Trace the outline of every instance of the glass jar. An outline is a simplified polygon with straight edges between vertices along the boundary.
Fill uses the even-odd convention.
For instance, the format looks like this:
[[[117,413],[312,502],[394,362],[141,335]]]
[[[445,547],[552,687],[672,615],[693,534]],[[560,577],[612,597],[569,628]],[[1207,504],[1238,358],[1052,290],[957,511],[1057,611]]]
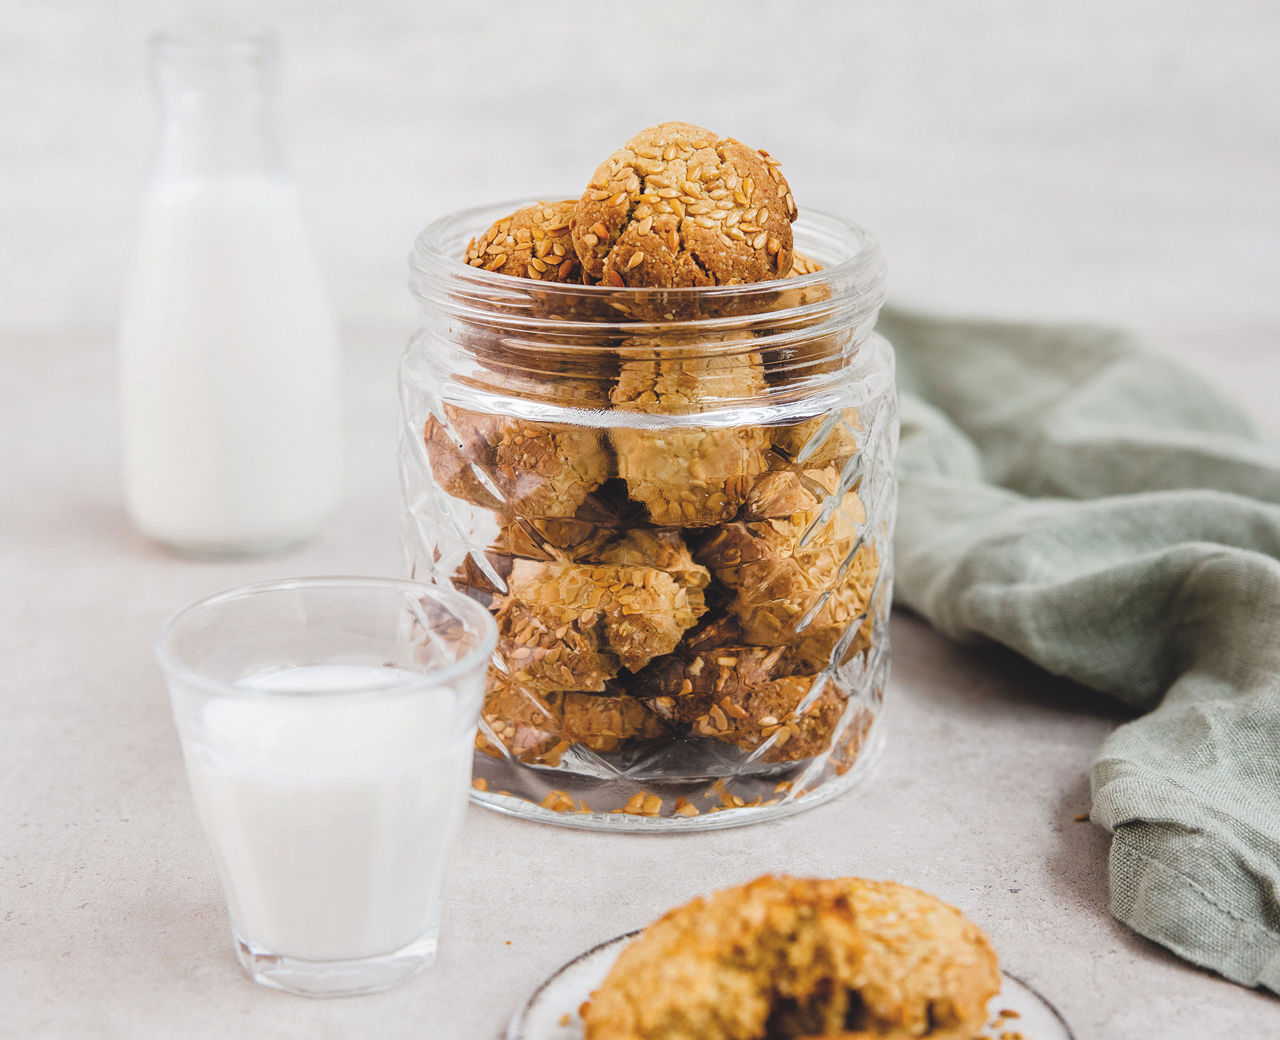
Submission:
[[[870,233],[831,217],[808,212],[795,223],[796,250],[824,266],[813,273],[757,284],[656,290],[550,283],[483,271],[462,261],[469,239],[524,202],[457,213],[424,229],[410,258],[411,287],[425,318],[401,362],[402,467],[409,566],[414,577],[456,585],[494,611],[500,630],[477,740],[474,799],[495,809],[569,826],[631,830],[698,829],[755,822],[815,805],[846,789],[868,769],[888,670],[897,418],[892,349],[872,331],[883,297],[884,263]]]

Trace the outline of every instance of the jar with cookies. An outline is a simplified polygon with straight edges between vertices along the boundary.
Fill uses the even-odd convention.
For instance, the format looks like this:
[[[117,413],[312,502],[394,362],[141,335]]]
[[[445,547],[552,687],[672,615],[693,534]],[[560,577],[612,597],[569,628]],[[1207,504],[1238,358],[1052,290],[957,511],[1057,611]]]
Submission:
[[[879,742],[878,719],[888,672],[897,417],[892,349],[873,329],[884,295],[885,264],[874,236],[851,222],[798,208],[779,162],[766,152],[688,123],[666,123],[641,131],[602,163],[578,198],[515,202],[456,213],[425,228],[410,255],[411,286],[424,318],[400,365],[405,547],[413,576],[461,588],[493,612],[500,630],[476,743],[474,799],[499,810],[569,826],[632,830],[699,829],[757,822],[815,805],[845,790],[866,772]]]

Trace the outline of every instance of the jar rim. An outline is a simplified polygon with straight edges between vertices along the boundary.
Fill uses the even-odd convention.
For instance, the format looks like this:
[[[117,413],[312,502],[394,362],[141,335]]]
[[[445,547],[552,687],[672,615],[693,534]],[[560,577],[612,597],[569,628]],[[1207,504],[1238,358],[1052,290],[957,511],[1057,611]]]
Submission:
[[[866,298],[875,311],[883,301],[885,263],[877,238],[863,226],[820,210],[806,209],[794,224],[798,232],[827,245],[843,246],[845,256],[814,256],[824,267],[808,274],[749,283],[693,287],[651,288],[542,281],[494,272],[466,264],[463,255],[467,242],[497,220],[525,206],[560,195],[552,194],[535,199],[527,198],[461,209],[430,222],[416,237],[409,259],[411,292],[426,306],[438,303],[429,286],[442,280],[483,292],[488,298],[517,297],[535,290],[543,300],[589,300],[623,307],[632,300],[646,302],[659,294],[679,307],[697,303],[712,307],[719,301],[735,300],[737,314],[752,310],[743,301],[775,299],[780,291],[801,293],[820,286],[830,289],[833,296]]]

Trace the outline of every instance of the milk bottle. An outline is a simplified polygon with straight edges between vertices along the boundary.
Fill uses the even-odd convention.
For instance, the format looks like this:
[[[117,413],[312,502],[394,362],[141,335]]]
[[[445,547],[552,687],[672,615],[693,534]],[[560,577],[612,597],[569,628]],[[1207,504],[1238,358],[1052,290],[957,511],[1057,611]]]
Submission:
[[[125,497],[131,517],[141,531],[179,550],[201,554],[232,554],[279,549],[313,534],[336,498],[339,460],[339,372],[336,328],[303,225],[296,191],[283,169],[274,131],[271,100],[276,51],[272,36],[197,35],[160,37],[153,41],[152,65],[163,114],[158,167],[144,209],[131,279],[121,309],[119,369]]]

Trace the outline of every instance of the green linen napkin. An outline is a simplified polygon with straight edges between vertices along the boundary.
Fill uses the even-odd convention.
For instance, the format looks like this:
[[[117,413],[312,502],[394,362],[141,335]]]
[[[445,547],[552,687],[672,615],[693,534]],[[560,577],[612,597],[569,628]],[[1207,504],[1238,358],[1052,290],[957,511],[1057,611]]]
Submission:
[[[901,492],[895,548],[898,599],[954,640],[995,640],[1053,672],[1103,692],[1146,714],[1119,727],[1104,743],[1092,768],[1093,820],[1113,833],[1109,869],[1112,913],[1140,933],[1236,982],[1280,992],[1280,452],[1259,436],[1239,408],[1200,377],[1168,359],[1143,351],[1123,333],[1099,328],[933,319],[887,310],[878,327],[896,347],[902,393]]]

